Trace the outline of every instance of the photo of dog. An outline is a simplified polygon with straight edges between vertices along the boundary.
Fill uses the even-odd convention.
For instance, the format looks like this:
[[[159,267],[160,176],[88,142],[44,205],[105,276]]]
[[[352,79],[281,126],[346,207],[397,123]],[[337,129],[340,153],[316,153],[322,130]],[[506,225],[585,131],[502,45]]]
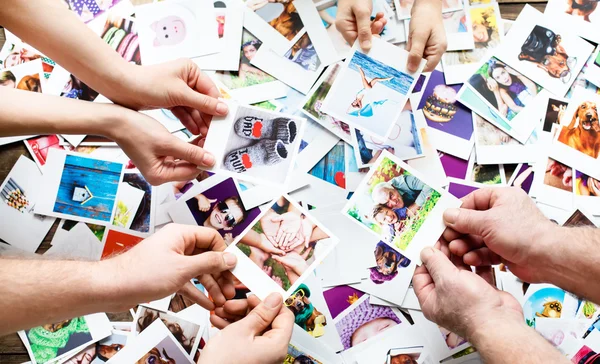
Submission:
[[[302,283],[284,302],[285,306],[292,311],[295,317],[295,323],[301,327],[315,338],[322,336],[324,333],[324,328],[327,324],[326,316],[322,313],[311,303],[310,299],[311,293],[309,287]]]
[[[377,266],[373,268],[370,268],[370,280],[377,284],[382,284],[385,282],[393,280],[398,274],[398,268],[407,268],[410,264],[410,260],[401,254],[396,250],[383,242],[379,242],[376,246],[374,253]]]
[[[521,48],[521,52],[519,55],[519,60],[532,62],[536,64],[538,68],[542,69],[548,73],[551,77],[560,79],[564,83],[568,83],[571,79],[572,75],[571,68],[577,64],[577,58],[570,57],[561,43],[562,39],[561,35],[547,28],[536,25],[526,39]]]
[[[594,13],[598,5],[598,0],[567,0],[567,9],[565,12],[570,15],[581,17],[587,22],[591,22],[590,16]]]
[[[598,110],[595,102],[585,101],[579,105],[568,126],[563,127],[558,137],[558,141],[578,151],[595,159],[600,155],[600,127],[598,119]]]

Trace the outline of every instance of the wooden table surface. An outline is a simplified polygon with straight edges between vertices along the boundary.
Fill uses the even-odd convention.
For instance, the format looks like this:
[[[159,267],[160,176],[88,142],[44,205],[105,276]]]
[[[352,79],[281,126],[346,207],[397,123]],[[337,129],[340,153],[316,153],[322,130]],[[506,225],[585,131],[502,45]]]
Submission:
[[[4,337],[0,337],[0,364],[14,364],[29,361],[27,353],[21,341],[16,334],[11,334]],[[18,142],[0,147],[0,181],[4,180],[21,154],[32,158],[22,142]],[[536,0],[527,2],[523,2],[518,0],[500,0],[500,9],[503,18],[513,20],[516,18],[526,3],[528,3],[543,12],[544,10],[547,0]],[[36,253],[44,253],[50,246],[50,242],[58,223],[58,219]],[[118,313],[116,314],[109,314],[110,319],[116,321],[124,321],[132,319],[129,313]],[[5,42],[4,30],[0,28],[0,49]],[[149,2],[146,0],[132,0],[134,4]]]

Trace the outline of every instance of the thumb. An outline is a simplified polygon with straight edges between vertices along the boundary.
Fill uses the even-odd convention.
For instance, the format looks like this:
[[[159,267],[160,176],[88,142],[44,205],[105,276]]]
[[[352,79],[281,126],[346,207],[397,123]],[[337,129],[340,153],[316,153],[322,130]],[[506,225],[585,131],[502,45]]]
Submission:
[[[213,203],[217,202],[217,199],[207,199],[209,203]]]
[[[424,51],[428,36],[427,34],[411,30],[409,37],[409,43],[410,43],[408,60],[407,67],[410,72],[415,72],[418,70],[420,63],[423,58]],[[413,23],[411,21],[411,28]]]
[[[282,296],[278,293],[271,293],[267,298],[250,312],[245,318],[240,321],[240,325],[242,327],[253,335],[258,335],[268,328],[279,313],[282,306]]]
[[[371,26],[370,13],[368,9],[364,8],[359,8],[354,10],[354,14],[356,19],[357,27],[358,39],[360,46],[363,51],[369,51],[372,45],[371,40]]]
[[[211,153],[207,152],[202,148],[196,145],[178,140],[173,143],[169,144],[167,152],[173,157],[179,159],[189,162],[198,166],[207,167],[212,167],[215,163],[215,158]]]
[[[462,234],[472,234],[482,236],[486,223],[487,215],[486,211],[481,211],[459,208],[452,208],[454,209],[449,209],[444,212],[443,217],[445,224],[450,228]]]
[[[279,222],[283,221],[284,218],[280,215],[276,215],[272,217],[271,218],[271,222]]]
[[[183,267],[190,277],[197,277],[206,274],[216,274],[234,268],[237,262],[237,258],[233,253],[225,252],[216,252],[210,251],[190,256],[186,256],[184,261],[186,265]]]
[[[449,260],[447,256],[440,251],[431,247],[427,247],[422,250],[420,256],[423,263],[435,283],[457,270],[456,266]]]

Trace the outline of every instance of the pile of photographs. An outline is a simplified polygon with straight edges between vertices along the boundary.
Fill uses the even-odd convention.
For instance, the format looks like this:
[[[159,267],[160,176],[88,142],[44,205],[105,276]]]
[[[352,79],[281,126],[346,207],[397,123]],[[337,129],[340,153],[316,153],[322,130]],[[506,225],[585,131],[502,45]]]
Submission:
[[[89,260],[105,260],[122,253],[171,222],[217,229],[238,259],[236,298],[280,292],[296,320],[285,363],[480,363],[479,353],[463,338],[425,319],[410,283],[422,248],[434,245],[444,230],[442,211],[461,205],[460,198],[482,187],[516,186],[528,192],[545,215],[559,224],[598,226],[600,214],[600,128],[597,109],[600,103],[600,51],[591,42],[599,42],[600,11],[593,0],[580,0],[577,7],[564,0],[550,0],[544,14],[527,5],[515,22],[503,20],[497,2],[444,0],[443,16],[449,47],[437,69],[423,74],[424,59],[415,73],[407,70],[406,40],[413,0],[373,0],[374,13],[383,12],[388,23],[367,54],[345,42],[335,26],[337,7],[334,0],[220,0],[216,1],[166,0],[135,6],[127,0],[64,2],[126,61],[147,65],[187,56],[203,68],[215,82],[229,106],[229,115],[212,120],[204,147],[216,156],[217,164],[194,180],[152,187],[118,146],[108,139],[84,135],[41,135],[0,138],[0,145],[23,141],[32,158],[21,156],[0,187],[0,238],[11,246],[34,254],[55,221],[58,225],[46,255]],[[110,322],[103,312],[19,332],[33,363],[84,362],[146,362],[191,363],[198,359],[206,342],[219,331],[209,323],[210,313],[178,294],[136,306],[129,322]],[[495,270],[497,287],[515,296],[523,306],[526,321],[575,363],[600,349],[600,306],[552,286],[523,283],[502,265]],[[7,40],[0,52],[0,85],[94,102],[108,101],[56,63],[7,31]],[[144,111],[186,142],[195,138],[168,109]],[[62,337],[54,343],[44,337]]]

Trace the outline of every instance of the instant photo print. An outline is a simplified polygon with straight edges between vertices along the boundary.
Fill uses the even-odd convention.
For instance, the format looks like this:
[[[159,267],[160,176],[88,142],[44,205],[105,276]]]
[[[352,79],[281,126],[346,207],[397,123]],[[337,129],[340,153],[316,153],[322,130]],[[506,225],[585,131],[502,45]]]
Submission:
[[[410,315],[425,337],[428,343],[427,348],[432,358],[436,363],[471,346],[465,339],[450,331],[426,319],[421,311],[409,310]]]
[[[209,1],[179,0],[164,2],[157,2],[139,6],[135,8],[143,65],[155,64],[183,57],[190,58],[216,53],[220,50],[213,3]]]
[[[405,19],[410,19],[411,15],[412,8],[414,4],[415,0],[394,0],[395,7],[398,15],[398,19],[402,20]],[[453,12],[459,10],[463,8],[463,2],[459,0],[451,0],[442,3],[442,13]]]
[[[132,230],[142,233],[151,233],[154,231],[155,199],[154,197],[155,189],[149,182],[147,182],[141,173],[128,171],[124,173],[122,181],[119,186],[116,209],[112,222],[114,226]]]
[[[359,50],[358,42],[353,47],[354,52],[346,60],[342,69],[336,78],[321,107],[322,111],[334,118],[344,121],[349,125],[378,137],[385,139],[389,136],[395,123],[403,109],[425,65],[425,60],[422,60],[417,72],[411,73],[406,68],[408,57],[408,52],[374,37],[371,50],[366,54]]]
[[[420,265],[420,252],[425,246],[433,246],[445,228],[442,218],[443,211],[449,208],[461,206],[461,202],[435,185],[430,185],[422,175],[385,150],[372,167],[359,187],[342,211],[344,215],[388,244],[398,249],[401,254]]]
[[[469,160],[465,180],[468,181],[480,184],[483,186],[506,185],[507,181],[503,166],[502,164],[484,165],[477,164],[474,154]]]
[[[548,14],[543,14],[527,4],[513,25],[505,41],[496,53],[497,57],[518,72],[524,75],[548,91],[560,97],[565,95],[593,51],[593,46],[570,31],[567,25]]]
[[[38,58],[29,62],[18,64],[14,66],[0,70],[1,86],[27,91],[42,93],[46,80],[43,75],[43,69],[42,60]]]
[[[264,210],[258,218],[236,238],[226,251],[235,254],[238,259],[238,263],[232,272],[248,289],[262,299],[266,297],[273,292],[278,292],[284,297],[289,297],[304,281],[333,249],[337,244],[339,240],[317,221],[302,207],[288,196],[284,195],[271,203],[270,208]],[[297,224],[298,219],[302,220],[299,228]]]
[[[524,298],[523,307],[524,320],[528,326],[535,328],[537,318],[565,319],[574,318],[577,312],[578,300],[575,296],[555,286],[548,284],[532,284],[528,288]]]
[[[226,117],[214,117],[207,135],[204,148],[212,151],[216,159],[215,166],[208,170],[212,172],[218,171],[224,175],[259,184],[265,184],[273,186],[283,186],[288,183],[298,152],[299,144],[303,134],[305,119],[290,115],[273,112],[255,107],[241,105],[232,101],[225,100],[229,107],[229,112]],[[227,143],[222,142],[227,139]]]
[[[48,159],[44,168],[43,183],[43,193],[35,207],[35,212],[39,214],[104,225],[108,224],[113,220],[117,199],[117,193],[123,177],[123,164],[95,158],[71,152],[62,151],[57,149],[51,149],[48,154]]]
[[[534,177],[532,191],[537,201],[555,207],[565,209],[570,209],[573,204],[573,183],[574,171],[572,167],[548,156],[548,151],[550,148],[546,147],[546,154],[542,154],[539,161],[535,165]]]
[[[410,364],[421,363],[428,364],[426,348],[427,341],[415,326],[395,326],[389,329],[388,333],[384,336],[376,343],[368,347],[363,351],[355,355],[358,364],[384,363],[387,364],[405,363]]]
[[[573,187],[574,199],[574,205],[577,207],[583,208],[595,216],[600,216],[600,181],[581,172],[575,170],[574,173]]]
[[[600,43],[600,35],[598,32],[598,26],[600,26],[600,12],[597,8],[597,2],[589,0],[578,1],[564,0],[549,0],[544,13],[558,19],[570,29],[574,30],[579,35],[595,43]]]

